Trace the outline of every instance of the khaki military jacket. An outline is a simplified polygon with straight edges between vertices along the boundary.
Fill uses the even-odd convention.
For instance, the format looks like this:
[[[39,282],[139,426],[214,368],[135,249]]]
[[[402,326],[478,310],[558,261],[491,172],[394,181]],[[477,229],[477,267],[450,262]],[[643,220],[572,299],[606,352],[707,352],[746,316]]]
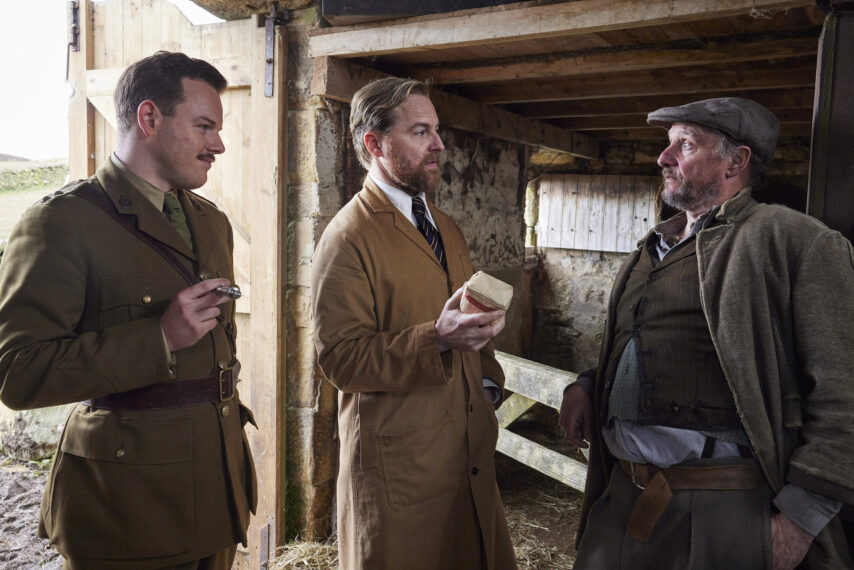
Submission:
[[[192,347],[177,352],[175,366],[170,369],[159,318],[177,292],[188,286],[179,273],[151,248],[93,204],[74,194],[75,183],[27,210],[13,232],[0,269],[0,398],[9,408],[22,409],[76,402],[164,382],[176,382],[213,375],[219,362],[230,363],[235,356],[223,328],[234,319],[233,303],[224,304],[222,322]],[[156,568],[203,557],[243,540],[256,497],[254,469],[242,426],[251,416],[236,396],[230,401],[151,411],[110,411],[77,404],[67,420],[42,503],[40,531],[75,568]],[[196,256],[165,217],[108,161],[89,181],[102,189],[120,213],[135,216],[139,229],[170,247],[195,275],[233,279],[231,229],[225,215],[208,201],[186,190],[179,194],[198,252]]]
[[[723,204],[716,217],[720,223],[697,233],[696,244],[701,300],[712,339],[743,426],[769,486],[777,493],[788,481],[851,506],[854,502],[854,424],[849,420],[854,406],[854,349],[854,251],[847,239],[818,221],[783,206],[756,203],[747,188]],[[805,560],[803,568],[852,568],[838,516],[818,535]],[[619,272],[612,291],[593,400],[595,417],[599,417],[602,401],[604,373],[612,347],[616,307],[641,251],[636,249]],[[598,430],[594,430],[579,538],[583,532],[590,507],[604,491],[613,461]]]
[[[503,386],[504,376],[490,346],[478,352],[439,352],[434,323],[448,298],[473,274],[465,239],[456,224],[433,204],[428,203],[445,246],[447,274],[422,235],[368,177],[362,190],[338,213],[324,233],[314,255],[311,281],[319,363],[326,377],[339,391],[340,462],[337,491],[340,562],[343,569],[398,569],[481,568],[481,540],[487,569],[516,568],[495,478],[494,457],[498,426],[493,408],[483,397],[483,375]]]

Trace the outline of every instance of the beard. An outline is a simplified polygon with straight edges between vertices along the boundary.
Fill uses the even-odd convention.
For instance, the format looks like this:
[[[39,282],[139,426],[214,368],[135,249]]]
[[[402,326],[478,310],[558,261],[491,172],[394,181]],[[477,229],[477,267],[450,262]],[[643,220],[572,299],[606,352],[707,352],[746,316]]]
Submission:
[[[439,154],[429,154],[417,165],[412,167],[396,157],[392,157],[390,161],[390,168],[388,173],[397,186],[414,196],[421,192],[430,193],[438,189],[441,182],[441,177],[438,169],[428,169],[426,165],[430,162],[438,162]]]
[[[663,176],[671,176],[679,183],[679,187],[672,191],[667,190],[666,182],[661,194],[662,199],[666,204],[676,209],[697,212],[707,210],[713,206],[715,200],[718,196],[720,189],[719,185],[710,183],[703,186],[699,186],[683,178],[673,168],[665,168],[661,171]]]

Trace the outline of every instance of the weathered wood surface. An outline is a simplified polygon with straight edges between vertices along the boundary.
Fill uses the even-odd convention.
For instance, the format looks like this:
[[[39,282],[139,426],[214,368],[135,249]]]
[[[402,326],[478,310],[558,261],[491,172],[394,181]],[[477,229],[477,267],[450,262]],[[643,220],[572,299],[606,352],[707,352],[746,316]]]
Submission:
[[[539,216],[536,228],[538,246],[592,251],[629,252],[635,250],[637,241],[645,235],[656,220],[656,197],[660,181],[658,177],[607,175],[545,175],[540,179],[538,212]]]
[[[496,412],[498,423],[500,428],[506,428],[514,421],[523,415],[527,411],[537,403],[536,400],[530,399],[517,393],[513,393],[504,401]]]
[[[578,374],[565,371],[501,352],[496,350],[496,357],[505,374],[505,387],[509,390],[546,405],[558,411],[562,401],[563,389],[576,380]]]
[[[598,158],[600,154],[598,142],[586,135],[561,129],[540,121],[530,119],[433,88],[431,98],[442,125],[482,134],[499,139],[565,152],[582,158]],[[356,91],[370,81],[388,76],[381,72],[345,61],[329,58],[315,58],[312,84],[312,94],[348,103]]]
[[[503,104],[538,101],[572,100],[605,97],[670,95],[677,93],[713,94],[722,91],[813,87],[815,79],[815,61],[793,62],[759,65],[751,63],[731,65],[723,68],[698,66],[672,69],[585,76],[583,80],[572,78],[509,83],[485,84],[472,84],[460,90],[464,95],[488,104]]]
[[[851,104],[854,94],[854,5],[849,3],[842,9],[835,10],[827,17],[821,39],[821,47],[817,77],[808,193],[808,213],[825,222],[828,226],[841,232],[848,239],[854,241],[854,201],[851,194],[854,183],[854,108]]]
[[[585,51],[524,57],[520,60],[489,62],[460,63],[422,66],[412,70],[413,79],[432,80],[434,84],[491,82],[549,77],[565,77],[603,73],[622,72],[706,65],[721,65],[731,63],[809,56],[815,56],[818,48],[814,37],[774,39],[761,38],[741,43],[732,42],[715,44],[713,39],[706,44],[682,45],[660,45],[632,50],[614,49],[595,52]]]
[[[500,429],[496,449],[501,452],[537,470],[582,492],[584,491],[587,469],[586,465],[524,438],[505,429]]]
[[[743,15],[753,10],[783,10],[812,5],[814,0],[731,0],[680,2],[669,0],[649,0],[645,2],[634,0],[583,0],[575,2],[537,6],[520,5],[514,9],[500,10],[488,9],[462,15],[447,15],[440,17],[419,17],[383,24],[318,30],[310,37],[311,56],[330,56],[357,57],[490,44],[571,36],[617,30],[628,30],[650,26]]]

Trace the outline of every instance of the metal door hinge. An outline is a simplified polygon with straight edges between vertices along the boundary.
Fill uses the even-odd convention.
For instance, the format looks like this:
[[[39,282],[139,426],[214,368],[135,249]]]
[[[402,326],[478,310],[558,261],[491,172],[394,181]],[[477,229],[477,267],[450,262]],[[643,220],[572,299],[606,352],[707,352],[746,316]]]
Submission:
[[[79,0],[70,0],[69,5],[70,14],[69,15],[70,26],[69,37],[69,43],[70,49],[76,52],[80,50],[79,41],[79,35],[80,31],[79,20]]]
[[[274,2],[270,15],[266,17],[265,28],[265,97],[273,97],[274,55],[275,26],[281,26],[286,24],[288,20],[289,14],[287,10],[278,10],[278,2]]]

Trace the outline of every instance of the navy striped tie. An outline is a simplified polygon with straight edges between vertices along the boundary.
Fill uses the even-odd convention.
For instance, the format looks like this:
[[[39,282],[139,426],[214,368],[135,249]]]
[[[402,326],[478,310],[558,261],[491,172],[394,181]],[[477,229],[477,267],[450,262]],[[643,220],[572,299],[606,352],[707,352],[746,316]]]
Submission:
[[[424,202],[419,196],[412,197],[412,214],[416,221],[416,225],[427,241],[443,268],[447,269],[447,267],[442,239],[438,231],[426,217],[426,208]]]

